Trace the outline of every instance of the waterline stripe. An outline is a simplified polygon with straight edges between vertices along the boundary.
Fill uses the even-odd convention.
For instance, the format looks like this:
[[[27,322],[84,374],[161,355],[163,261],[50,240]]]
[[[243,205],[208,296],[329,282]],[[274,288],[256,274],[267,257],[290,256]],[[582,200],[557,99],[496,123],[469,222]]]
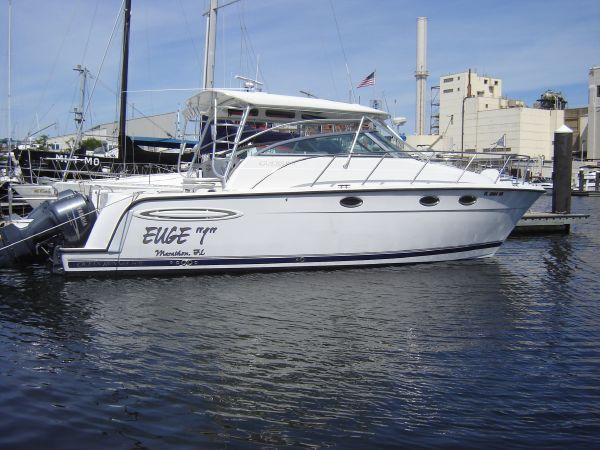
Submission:
[[[82,261],[78,260],[68,261],[68,267],[72,269],[97,268],[133,268],[156,267],[182,267],[225,266],[252,266],[274,264],[294,264],[303,265],[311,263],[338,262],[383,261],[388,260],[461,253],[477,250],[500,247],[501,241],[489,243],[441,249],[387,253],[369,254],[336,255],[301,256],[265,257],[239,258],[193,259],[189,258],[173,259],[149,259],[129,260],[119,259]]]

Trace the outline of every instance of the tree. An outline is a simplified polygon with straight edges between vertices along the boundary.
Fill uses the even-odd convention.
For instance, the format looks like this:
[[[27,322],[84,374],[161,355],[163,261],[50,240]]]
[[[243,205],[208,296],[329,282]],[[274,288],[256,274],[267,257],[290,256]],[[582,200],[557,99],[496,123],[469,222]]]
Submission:
[[[41,149],[45,149],[47,148],[49,136],[45,134],[43,134],[38,137],[35,142],[39,145]]]
[[[94,150],[97,148],[102,147],[102,142],[98,139],[92,137],[84,139],[81,143],[81,147],[87,151],[88,150]]]

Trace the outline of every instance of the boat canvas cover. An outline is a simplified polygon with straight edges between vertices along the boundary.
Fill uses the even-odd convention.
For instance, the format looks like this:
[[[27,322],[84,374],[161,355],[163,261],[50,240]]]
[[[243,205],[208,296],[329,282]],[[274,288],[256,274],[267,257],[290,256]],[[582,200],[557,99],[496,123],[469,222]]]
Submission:
[[[186,109],[184,113],[189,120],[195,117],[210,116],[214,114],[213,108],[216,100],[217,106],[217,117],[222,118],[231,118],[227,111],[233,109],[242,110],[249,106],[252,109],[260,110],[259,117],[267,117],[271,122],[282,121],[291,121],[292,117],[271,117],[263,112],[270,110],[295,112],[294,118],[300,120],[306,115],[311,115],[315,118],[333,120],[359,120],[364,116],[369,116],[383,121],[391,117],[386,112],[358,104],[345,103],[313,98],[270,94],[262,92],[254,92],[217,89],[210,89],[201,92],[188,100]]]
[[[171,138],[150,137],[144,136],[128,136],[134,144],[145,146],[154,147],[176,149],[180,149],[183,142],[181,139]],[[192,148],[199,141],[191,140],[186,140],[185,143],[186,148]]]

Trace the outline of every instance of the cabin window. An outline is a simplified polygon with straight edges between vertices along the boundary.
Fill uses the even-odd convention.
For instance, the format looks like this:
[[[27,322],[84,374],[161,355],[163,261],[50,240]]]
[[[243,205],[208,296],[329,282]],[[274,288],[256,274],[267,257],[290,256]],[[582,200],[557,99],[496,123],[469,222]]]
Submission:
[[[312,113],[302,112],[301,114],[301,118],[304,120],[309,120],[322,119],[323,117],[317,114]]]
[[[469,206],[475,204],[477,200],[477,197],[472,195],[464,195],[459,198],[459,203],[465,206]]]
[[[228,116],[233,117],[242,116],[244,112],[244,109],[237,109],[232,108],[228,109]],[[258,109],[251,109],[248,115],[254,117],[258,115]]]
[[[437,196],[424,196],[426,197],[422,197],[419,201],[421,205],[429,207],[434,206],[438,204],[440,200]]]
[[[295,118],[295,112],[291,111],[279,110],[266,110],[266,115],[267,117],[278,118],[282,118],[291,119]]]
[[[347,197],[340,200],[340,205],[347,208],[353,208],[361,206],[363,204],[363,200],[361,198],[355,197]]]

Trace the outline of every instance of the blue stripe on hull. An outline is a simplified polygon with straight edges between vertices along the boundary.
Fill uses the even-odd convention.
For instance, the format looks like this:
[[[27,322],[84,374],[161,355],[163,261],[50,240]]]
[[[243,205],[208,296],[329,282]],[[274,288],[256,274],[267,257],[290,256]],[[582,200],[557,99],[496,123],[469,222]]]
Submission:
[[[141,270],[162,267],[193,267],[198,268],[216,266],[251,266],[281,264],[296,264],[300,267],[312,263],[324,263],[374,261],[380,261],[384,264],[389,260],[431,256],[435,256],[495,248],[500,246],[502,242],[492,242],[476,245],[418,251],[411,251],[387,253],[367,254],[336,255],[302,256],[268,257],[199,259],[184,258],[178,259],[150,259],[130,260],[112,259],[81,261],[69,261],[67,266],[71,269],[103,269],[110,268],[137,269]]]

